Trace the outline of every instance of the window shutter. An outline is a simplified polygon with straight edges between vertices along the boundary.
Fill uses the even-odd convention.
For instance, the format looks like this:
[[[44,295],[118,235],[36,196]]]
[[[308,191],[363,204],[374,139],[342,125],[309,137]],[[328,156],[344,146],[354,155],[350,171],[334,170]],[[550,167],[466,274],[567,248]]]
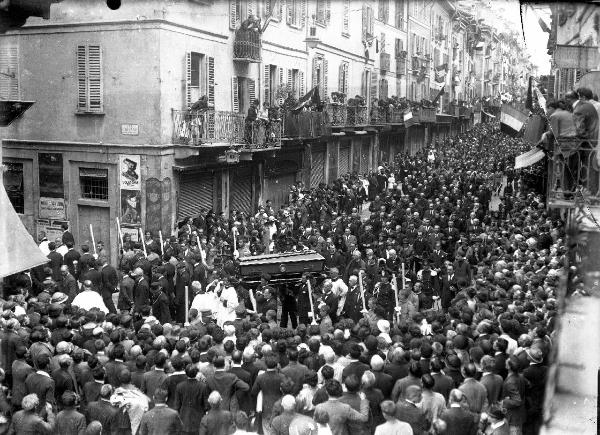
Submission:
[[[102,65],[102,53],[100,45],[88,45],[88,79],[89,101],[89,110],[100,112],[103,110],[103,88]]]
[[[284,6],[285,0],[276,0],[276,4],[275,9],[276,10],[275,14],[276,14],[278,19],[281,19],[283,15]]]
[[[282,106],[284,102],[284,98],[282,96],[282,92],[284,88],[285,83],[284,78],[285,76],[284,69],[281,67],[278,68],[279,82],[279,90],[278,88],[277,92],[279,95],[277,102],[279,106]]]
[[[214,57],[208,57],[207,62],[207,67],[208,73],[207,75],[208,83],[207,87],[208,91],[208,104],[211,108],[215,108],[215,84]]]
[[[267,18],[273,12],[271,2],[272,0],[263,0],[264,2],[264,18]]]
[[[385,33],[381,33],[380,37],[381,41],[380,46],[380,50],[382,53],[386,53],[386,37]]]
[[[287,90],[289,93],[293,93],[295,90],[295,85],[293,82],[293,80],[292,69],[287,69]]]
[[[338,78],[338,92],[344,92],[344,64],[345,66],[344,62],[341,62],[339,67]]]
[[[265,64],[263,67],[263,99],[262,103],[269,102],[270,104],[270,64]]]
[[[253,15],[256,17],[256,10],[257,12],[256,1],[254,0],[247,0],[246,7],[246,13],[247,11],[246,17],[250,17],[248,16]]]
[[[347,62],[345,65],[344,85],[344,92],[348,98],[349,90],[349,65]]]
[[[375,98],[378,98],[377,91],[378,93],[378,75],[377,70],[374,69],[371,74],[371,79],[370,83],[371,89],[371,100]],[[372,103],[369,100],[368,104]]]
[[[317,80],[318,59],[319,58],[315,56],[314,58],[313,56],[312,75],[312,88],[313,88],[319,84]]]
[[[301,28],[304,28],[306,19],[306,12],[307,4],[306,0],[301,0],[300,3],[300,9],[298,12],[300,16],[300,23],[299,23]]]
[[[299,92],[298,96],[299,98],[304,96],[306,94],[305,87],[304,71],[299,71],[298,74],[298,80]]]
[[[331,0],[324,0],[326,1],[325,18],[326,23],[328,24],[330,23],[331,13]]]
[[[374,12],[372,8],[370,7],[368,7],[369,15],[369,27],[368,32],[370,36],[373,36],[374,34]]]
[[[255,80],[251,79],[247,79],[248,87],[248,91],[250,105],[256,98],[256,89]]]
[[[368,22],[368,14],[367,7],[364,3],[363,5],[362,16],[362,37],[363,41],[366,40],[367,34],[368,28],[367,30]]]
[[[323,91],[323,95],[321,95],[321,99],[324,100],[328,95],[328,63],[327,59],[323,58],[322,63],[322,71]]]
[[[293,13],[294,13],[293,9],[295,6],[294,0],[287,0],[287,24],[291,25],[293,22]]]
[[[239,100],[238,93],[239,89],[238,82],[238,77],[232,77],[232,84],[231,88],[232,96],[232,111],[236,113],[239,112],[240,107],[239,106]]]
[[[185,109],[189,108],[192,104],[191,89],[191,52],[187,52],[185,58],[186,77],[185,78]]]
[[[321,23],[325,23],[325,0],[316,0],[316,18],[317,22]]]
[[[19,100],[19,83],[18,60],[18,45],[12,45],[0,47],[0,99],[4,99]]]
[[[235,30],[237,26],[238,19],[237,12],[237,1],[239,0],[230,0],[229,3],[229,25],[231,30]]]
[[[78,87],[78,100],[77,109],[80,111],[86,111],[88,107],[87,79],[87,70],[86,66],[87,50],[86,46],[82,45],[77,47],[77,65]]]
[[[343,7],[343,31],[344,33],[348,33],[349,29],[349,11],[350,9],[349,0],[344,0]]]

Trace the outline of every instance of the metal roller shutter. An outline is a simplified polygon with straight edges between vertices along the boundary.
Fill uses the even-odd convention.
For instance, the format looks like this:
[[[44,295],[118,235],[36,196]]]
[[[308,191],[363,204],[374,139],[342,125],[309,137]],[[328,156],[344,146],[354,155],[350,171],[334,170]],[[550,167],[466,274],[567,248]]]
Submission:
[[[252,166],[242,166],[230,170],[230,212],[237,211],[245,212],[249,215],[252,211]]]
[[[364,139],[362,144],[361,151],[361,161],[360,159],[361,171],[362,173],[366,173],[369,172],[370,150],[371,150],[370,145],[370,139]]]
[[[196,217],[202,209],[205,212],[213,208],[213,194],[214,178],[213,174],[189,174],[183,173],[180,178],[179,194],[177,215],[179,220],[189,217]]]
[[[350,162],[350,144],[341,144],[339,154],[339,176],[345,175],[351,171]]]
[[[324,182],[325,161],[326,155],[325,150],[315,150],[310,154],[312,154],[311,177],[311,188],[318,187],[319,183]]]

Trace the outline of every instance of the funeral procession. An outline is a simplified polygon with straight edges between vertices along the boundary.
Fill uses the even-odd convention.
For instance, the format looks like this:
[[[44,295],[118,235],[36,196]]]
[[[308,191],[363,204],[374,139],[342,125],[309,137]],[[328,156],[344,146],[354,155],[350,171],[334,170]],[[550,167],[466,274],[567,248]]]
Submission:
[[[0,435],[600,435],[600,147],[600,2],[534,0],[0,0]]]

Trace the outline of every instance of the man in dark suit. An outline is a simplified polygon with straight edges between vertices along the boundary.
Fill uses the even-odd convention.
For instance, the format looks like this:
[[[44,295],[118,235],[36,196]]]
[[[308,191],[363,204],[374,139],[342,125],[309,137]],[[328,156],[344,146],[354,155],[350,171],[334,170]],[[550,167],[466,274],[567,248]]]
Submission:
[[[94,267],[92,264],[95,260],[93,255],[89,251],[89,245],[83,244],[81,247],[81,255],[79,261],[78,281],[83,282],[84,276],[89,269]]]
[[[159,389],[163,389],[167,391],[168,395],[167,404],[170,408],[175,409],[176,399],[176,388],[179,383],[184,381],[188,378],[184,370],[185,365],[185,361],[179,355],[171,359],[171,364],[174,370],[174,371],[167,376],[162,385]],[[157,389],[154,395],[156,395]]]
[[[72,242],[65,243],[68,250],[64,255],[63,259],[63,263],[68,266],[70,274],[77,279],[79,275],[79,271],[80,269],[79,264],[81,255],[78,251],[74,249],[74,246]]]
[[[50,261],[48,265],[52,270],[52,277],[55,282],[59,282],[61,279],[60,267],[61,267],[63,263],[63,259],[62,255],[56,252],[56,244],[53,242],[51,242],[47,245],[50,251],[47,257]]]
[[[202,418],[200,425],[199,435],[227,435],[231,433],[234,428],[234,423],[233,414],[229,411],[223,410],[221,406],[221,397],[218,391],[213,391],[209,396],[208,401],[210,408],[209,412]]]
[[[394,381],[391,375],[383,371],[384,366],[384,362],[382,358],[378,355],[374,355],[371,359],[370,363],[371,369],[375,377],[375,383],[374,387],[380,389],[382,393],[385,400],[388,400],[391,396],[392,389],[394,384]]]
[[[295,386],[294,395],[297,395],[300,391],[303,385],[306,375],[311,371],[304,365],[298,363],[298,351],[294,348],[288,349],[287,354],[289,361],[288,365],[281,369],[281,373],[290,378],[294,381]]]
[[[100,400],[101,396],[101,392],[104,385],[104,370],[94,370],[93,375],[94,379],[85,383],[82,389],[82,399],[83,405],[92,403]],[[111,389],[112,392],[112,386]]]
[[[50,364],[50,359],[48,355],[44,353],[37,358],[36,363],[38,369],[36,372],[29,374],[25,381],[26,394],[37,394],[39,401],[39,409],[44,409],[47,402],[54,406],[55,406],[55,395],[54,397],[55,384],[54,380],[50,377],[48,371]]]
[[[60,225],[63,231],[62,240],[62,244],[66,245],[70,242],[73,247],[75,243],[73,234],[69,231],[68,223],[64,223]]]
[[[490,406],[499,402],[503,384],[503,378],[494,372],[494,366],[495,362],[494,358],[486,354],[481,360],[481,368],[483,373],[480,382],[486,388],[488,400]]]
[[[87,263],[87,271],[80,276],[80,282],[85,282],[83,281],[89,280],[92,284],[92,289],[100,294],[102,286],[102,276],[100,272],[96,269],[97,265],[97,261],[92,258]]]
[[[242,381],[249,385],[253,385],[251,374],[242,367],[242,363],[243,355],[241,351],[237,350],[232,353],[231,365],[229,372],[234,374]],[[254,411],[255,408],[252,401],[250,391],[245,391],[237,390],[237,398],[239,409],[247,414]]]
[[[67,304],[70,304],[79,292],[78,284],[74,276],[71,274],[67,265],[62,265],[61,270],[62,280],[58,284],[58,290],[62,293],[68,296]]]
[[[92,421],[99,421],[102,425],[102,433],[111,434],[116,433],[118,429],[118,417],[119,409],[114,406],[110,403],[110,398],[113,392],[112,385],[106,384],[101,387],[99,400],[90,402],[89,401],[86,412],[86,419],[88,424]]]
[[[208,389],[207,385],[196,378],[199,371],[197,367],[193,365],[188,365],[185,370],[187,379],[177,385],[175,395],[175,410],[178,412],[182,422],[182,430],[179,434],[196,434],[200,423],[208,407]]]
[[[144,413],[141,420],[139,428],[139,435],[179,434],[182,428],[182,423],[177,411],[168,407],[166,403],[167,395],[167,391],[163,389],[157,389],[154,394],[153,398],[155,405],[152,409]]]
[[[100,271],[102,280],[101,295],[106,306],[111,313],[116,313],[116,309],[113,302],[112,295],[118,288],[119,282],[118,275],[116,269],[112,266],[108,264],[108,259],[105,257],[101,259],[102,263]]]
[[[281,386],[283,379],[283,375],[277,372],[276,368],[278,363],[277,358],[273,355],[268,355],[265,359],[266,368],[267,368],[266,372],[261,374],[257,377],[252,389],[252,395],[255,400],[258,395],[258,393],[262,391],[263,397],[262,416],[263,424],[263,428],[269,429],[269,423],[271,419],[271,415],[275,402],[282,397]]]
[[[142,269],[138,267],[134,269],[135,280],[136,282],[133,290],[134,304],[134,311],[140,312],[141,308],[146,305],[149,305],[150,291],[147,279],[145,277]]]
[[[530,387],[528,391],[529,403],[527,411],[527,419],[523,427],[524,434],[535,434],[539,432],[542,423],[545,388],[548,368],[543,363],[543,353],[541,349],[537,347],[532,347],[526,351],[530,363],[529,367],[525,368],[523,372],[523,377],[529,381]]]
[[[215,372],[213,377],[209,377],[207,380],[208,387],[213,391],[218,391],[222,399],[221,404],[221,409],[228,410],[234,412],[238,411],[237,406],[232,406],[231,398],[239,392],[237,391],[245,392],[250,390],[250,386],[245,382],[238,378],[235,374],[225,371],[225,360],[222,356],[218,356],[214,361]]]
[[[405,398],[398,401],[396,409],[396,418],[402,421],[409,423],[412,429],[414,435],[426,435],[431,423],[428,419],[426,412],[416,405],[422,401],[422,392],[421,387],[415,385],[411,385],[406,390]]]
[[[154,359],[155,368],[143,374],[142,385],[141,391],[149,397],[153,397],[154,393],[156,389],[163,385],[167,377],[167,375],[164,370],[164,366],[166,362],[167,358],[163,353],[157,353]]]
[[[467,410],[462,408],[461,403],[465,397],[459,389],[454,389],[450,392],[449,399],[449,408],[444,411],[441,416],[441,419],[445,421],[447,426],[445,434],[448,435],[476,435],[478,426],[478,416]]]
[[[18,348],[25,347],[23,340],[17,332],[21,325],[17,319],[12,318],[7,321],[5,329],[0,332],[0,367],[4,369],[7,379],[11,379],[12,367],[14,361],[16,360],[17,356],[16,352]]]
[[[503,338],[499,338],[494,342],[493,347],[495,351],[494,358],[495,359],[494,372],[495,373],[503,377],[503,379],[506,379],[508,372],[506,365],[506,360],[509,358],[506,352],[508,347],[508,341]]]
[[[104,367],[105,372],[106,376],[106,382],[111,384],[115,388],[121,386],[121,382],[119,376],[122,370],[127,369],[127,365],[125,364],[123,359],[125,352],[123,345],[119,343],[112,350],[110,359],[106,363]]]

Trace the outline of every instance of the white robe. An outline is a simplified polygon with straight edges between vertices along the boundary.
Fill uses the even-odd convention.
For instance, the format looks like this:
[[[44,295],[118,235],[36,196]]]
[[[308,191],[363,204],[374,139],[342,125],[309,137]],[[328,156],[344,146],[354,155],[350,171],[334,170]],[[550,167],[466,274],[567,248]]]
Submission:
[[[236,316],[235,309],[238,305],[238,299],[237,294],[234,287],[226,287],[222,292],[220,298],[221,303],[219,307],[219,311],[217,317],[217,322],[218,326],[222,327],[227,321],[231,321],[235,320]]]
[[[72,302],[72,305],[89,311],[93,308],[97,308],[106,314],[109,310],[104,303],[101,295],[93,290],[87,290],[80,293],[76,296]]]
[[[213,316],[218,313],[220,305],[220,301],[214,292],[209,292],[196,295],[192,303],[191,308],[195,308],[200,315],[204,311],[210,310]]]

